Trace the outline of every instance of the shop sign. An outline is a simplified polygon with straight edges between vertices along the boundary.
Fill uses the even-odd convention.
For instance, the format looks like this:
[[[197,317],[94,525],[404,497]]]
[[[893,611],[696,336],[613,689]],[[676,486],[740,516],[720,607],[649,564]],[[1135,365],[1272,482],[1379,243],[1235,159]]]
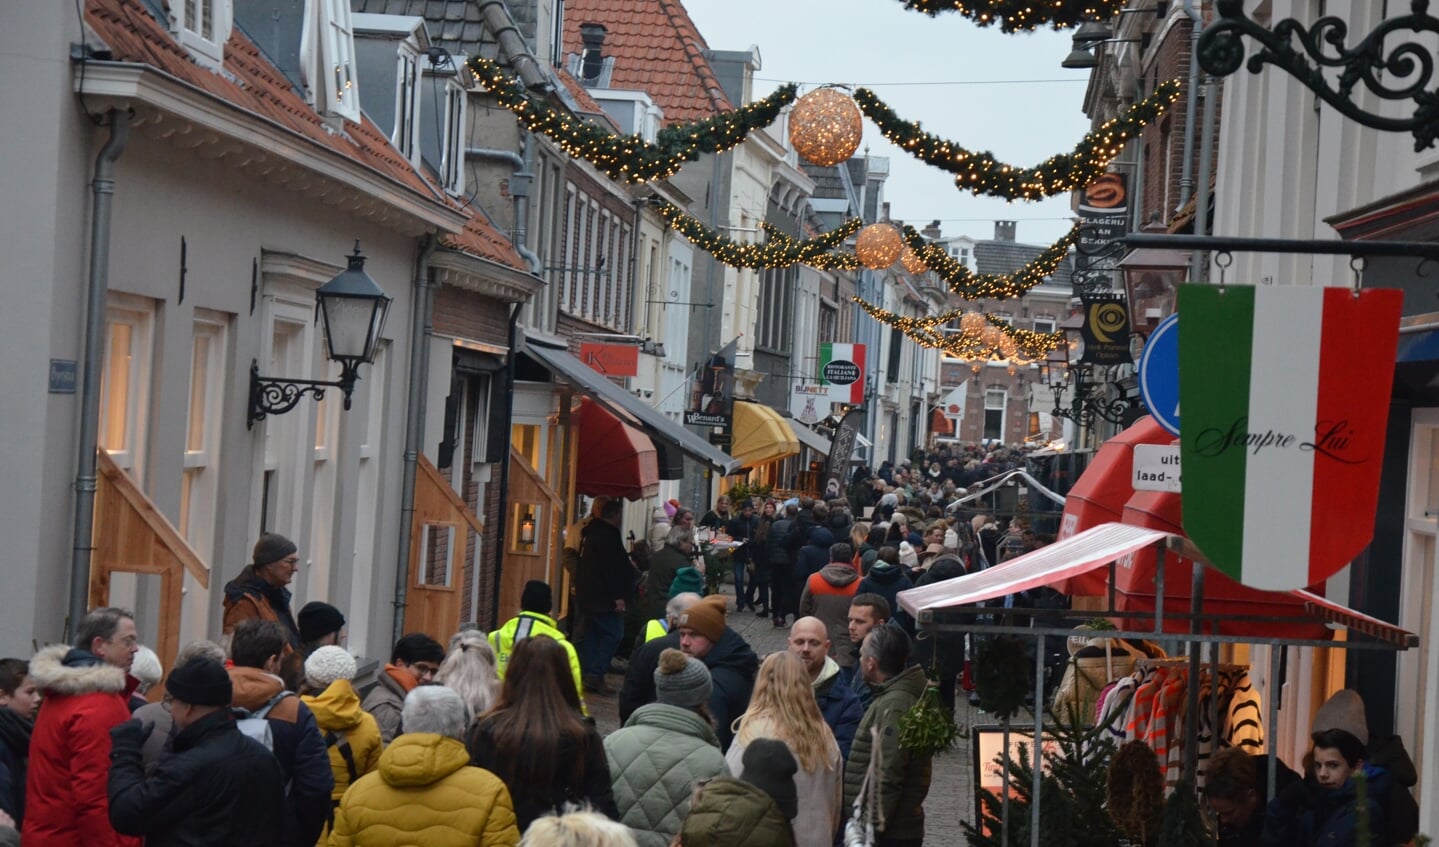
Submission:
[[[1401,291],[1295,286],[1232,286],[1225,288],[1187,284],[1180,287],[1179,311],[1184,317],[1184,331],[1179,340],[1179,389],[1185,424],[1181,433],[1181,459],[1184,472],[1183,524],[1185,532],[1216,568],[1247,586],[1267,590],[1290,590],[1320,583],[1348,564],[1372,540],[1402,304]]]
[[[1174,493],[1181,493],[1180,469],[1181,465],[1180,447],[1176,445],[1156,445],[1138,444],[1133,446],[1132,461],[1132,488],[1137,491],[1158,491]]]
[[[862,409],[856,408],[847,412],[841,420],[834,434],[824,468],[825,481],[824,494],[825,500],[844,496],[850,461],[860,429],[865,420],[865,413]]]
[[[1129,314],[1123,295],[1117,292],[1087,293],[1081,296],[1083,322],[1081,328],[1083,346],[1079,356],[1079,362],[1101,365],[1131,364]]]
[[[829,387],[829,397],[832,402],[859,405],[864,401],[864,374],[866,357],[865,344],[822,343],[820,347],[819,372],[821,383]]]
[[[793,418],[807,425],[812,425],[827,418],[831,413],[830,386],[817,383],[798,383],[793,386],[790,409]]]
[[[585,364],[606,377],[636,377],[638,373],[638,359],[639,347],[634,344],[610,344],[591,342],[586,342],[581,345],[580,358]]]
[[[735,358],[737,350],[737,341],[731,341],[704,364],[696,376],[692,390],[691,405],[684,418],[687,425],[709,426],[730,428],[733,417],[735,374]]]

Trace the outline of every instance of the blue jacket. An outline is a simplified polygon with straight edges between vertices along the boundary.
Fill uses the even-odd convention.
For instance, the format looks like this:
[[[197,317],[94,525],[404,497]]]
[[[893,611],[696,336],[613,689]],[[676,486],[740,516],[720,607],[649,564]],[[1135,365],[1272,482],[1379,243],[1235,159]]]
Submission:
[[[1355,782],[1353,777],[1337,789],[1320,788],[1311,775],[1284,790],[1270,803],[1265,819],[1262,837],[1263,847],[1348,847],[1357,843],[1358,808]],[[1391,843],[1387,838],[1383,809],[1387,802],[1391,781],[1385,769],[1366,765],[1363,770],[1368,783],[1369,830],[1372,844],[1383,845]]]
[[[826,527],[815,527],[809,531],[807,544],[799,549],[795,558],[793,570],[793,578],[797,584],[802,586],[812,574],[817,573],[830,563],[829,547],[835,542],[833,533]]]
[[[820,674],[820,680],[815,686],[815,695],[817,703],[826,723],[830,728],[839,746],[843,759],[847,760],[856,730],[864,715],[864,707],[857,696],[843,678],[845,671],[832,658],[826,657],[825,667]]]

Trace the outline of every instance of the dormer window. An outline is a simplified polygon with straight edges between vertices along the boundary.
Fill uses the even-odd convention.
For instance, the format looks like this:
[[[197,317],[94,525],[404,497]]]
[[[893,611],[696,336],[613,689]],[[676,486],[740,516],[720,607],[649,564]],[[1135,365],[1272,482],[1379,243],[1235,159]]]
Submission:
[[[406,159],[413,159],[418,144],[418,105],[417,88],[419,77],[419,56],[409,44],[402,44],[399,50],[396,80],[396,108],[394,130],[392,142]]]
[[[450,192],[464,193],[464,153],[466,144],[465,119],[467,94],[457,69],[464,67],[464,57],[432,49],[432,57],[426,57],[423,72],[423,86],[420,93],[420,143],[423,163],[435,174],[444,188]]]
[[[353,34],[349,0],[319,0],[321,15],[320,25],[321,41],[321,76],[316,82],[317,96],[324,111],[355,121],[359,121],[359,98],[357,74],[355,68]]]
[[[229,37],[232,25],[232,11],[231,0],[174,0],[171,4],[172,20],[172,29],[181,45],[186,48],[198,63],[216,69],[223,65],[224,56],[223,49]]]

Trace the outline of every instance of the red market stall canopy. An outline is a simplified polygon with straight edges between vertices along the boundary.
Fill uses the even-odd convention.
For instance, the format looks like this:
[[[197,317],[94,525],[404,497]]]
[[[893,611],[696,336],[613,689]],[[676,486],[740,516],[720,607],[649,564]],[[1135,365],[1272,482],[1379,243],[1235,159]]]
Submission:
[[[1197,559],[1198,554],[1182,536],[1160,530],[1115,523],[1104,523],[1076,535],[976,573],[900,592],[897,598],[900,606],[923,623],[936,611],[975,604],[1095,572],[1113,562],[1148,547],[1164,544],[1188,551],[1184,554]],[[1400,647],[1417,645],[1417,637],[1390,623],[1365,615],[1304,590],[1281,593],[1261,592],[1289,602],[1298,614],[1273,623],[1286,625],[1285,631],[1264,635],[1241,628],[1240,635],[1253,635],[1256,641],[1311,638],[1315,618],[1362,633]],[[1185,632],[1190,622],[1166,617],[1164,626],[1167,633],[1175,623]],[[1215,610],[1207,605],[1204,616],[1213,617]],[[1205,576],[1217,574],[1211,567]],[[1166,574],[1166,595],[1170,583]]]
[[[659,470],[656,447],[647,436],[586,396],[582,400],[576,417],[579,427],[575,490],[584,495],[618,497],[633,501],[657,495],[659,487]]]

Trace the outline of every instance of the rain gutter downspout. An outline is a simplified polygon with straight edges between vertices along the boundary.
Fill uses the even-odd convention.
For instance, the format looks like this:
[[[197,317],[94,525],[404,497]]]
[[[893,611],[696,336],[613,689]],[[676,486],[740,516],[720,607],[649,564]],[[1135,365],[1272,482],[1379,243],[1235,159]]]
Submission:
[[[430,260],[438,245],[437,235],[429,234],[420,238],[414,278],[409,377],[403,468],[401,517],[395,582],[394,619],[392,626],[392,644],[404,634],[404,623],[410,574],[410,551],[413,541],[412,527],[415,510],[415,496],[418,461],[423,445],[429,366],[429,343],[432,332],[431,313],[433,285],[431,280]]]
[[[513,445],[513,426],[505,427],[504,440],[504,452],[501,458],[499,488],[501,495],[500,507],[501,513],[497,522],[495,546],[495,570],[491,603],[491,620],[499,621],[501,592],[506,545],[508,520],[509,516],[505,515]],[[504,369],[505,377],[504,396],[509,407],[506,411],[506,419],[513,421],[516,358],[523,340],[518,325],[519,317],[525,305],[522,301],[513,305],[508,322],[508,350]]]
[[[1187,203],[1194,191],[1193,158],[1194,133],[1197,105],[1197,96],[1200,77],[1200,70],[1198,60],[1198,42],[1204,27],[1202,17],[1194,5],[1195,0],[1184,0],[1182,8],[1191,21],[1189,70],[1186,97],[1186,111],[1180,184],[1180,194],[1176,207],[1176,211]]]
[[[526,262],[531,273],[537,276],[543,273],[543,264],[538,256],[527,245],[527,226],[531,196],[534,186],[535,143],[531,132],[522,130],[520,134],[521,140],[521,151],[519,168],[514,175],[522,181],[525,187],[524,192],[514,192],[514,224],[512,241],[517,251]]]
[[[97,461],[101,370],[103,366],[106,301],[116,163],[127,147],[129,134],[129,111],[112,107],[109,111],[110,136],[96,158],[92,183],[92,214],[89,250],[88,291],[80,416],[80,431],[75,489],[75,516],[67,629],[71,634],[88,610],[91,563],[94,548],[93,535],[95,498],[97,487]]]

